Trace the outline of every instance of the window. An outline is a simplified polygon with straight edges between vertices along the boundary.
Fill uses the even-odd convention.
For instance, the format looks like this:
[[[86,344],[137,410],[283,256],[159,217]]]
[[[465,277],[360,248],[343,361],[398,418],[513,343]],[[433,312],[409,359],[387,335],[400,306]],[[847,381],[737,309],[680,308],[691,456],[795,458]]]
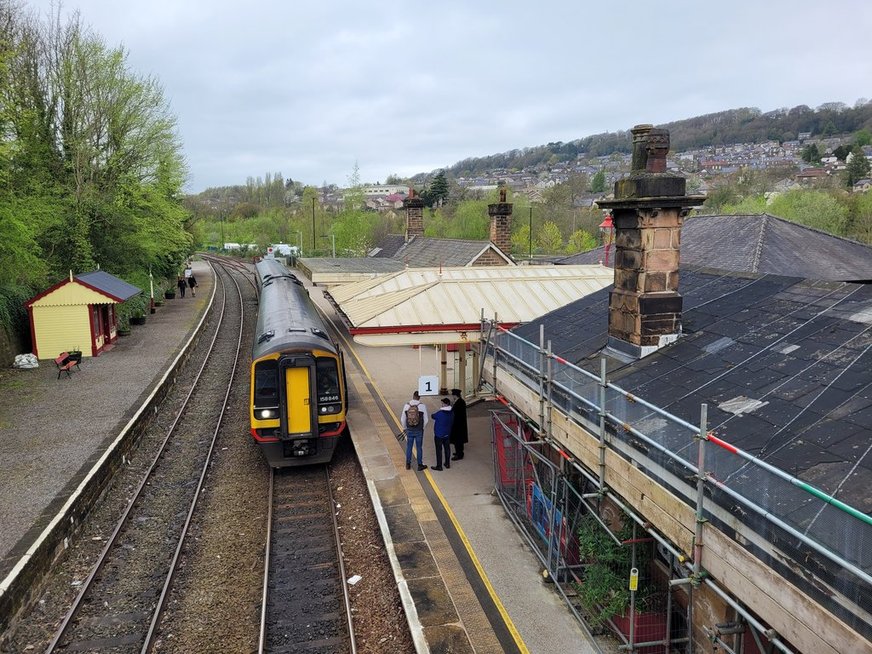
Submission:
[[[318,358],[316,366],[316,384],[318,401],[319,405],[334,403],[338,404],[341,400],[340,389],[336,360],[328,358]]]
[[[278,376],[277,372],[278,368],[276,360],[268,360],[257,363],[255,367],[254,384],[254,407],[274,407],[278,405]]]

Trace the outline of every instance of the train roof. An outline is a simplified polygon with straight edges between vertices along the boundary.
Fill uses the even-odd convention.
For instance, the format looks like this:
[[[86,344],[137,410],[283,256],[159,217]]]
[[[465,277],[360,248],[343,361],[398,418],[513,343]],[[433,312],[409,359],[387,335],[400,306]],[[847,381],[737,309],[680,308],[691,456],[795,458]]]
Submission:
[[[263,260],[256,265],[260,294],[259,309],[252,353],[253,360],[275,352],[318,349],[336,353],[338,349],[328,334],[327,327],[310,298],[307,288],[280,262],[275,260]]]

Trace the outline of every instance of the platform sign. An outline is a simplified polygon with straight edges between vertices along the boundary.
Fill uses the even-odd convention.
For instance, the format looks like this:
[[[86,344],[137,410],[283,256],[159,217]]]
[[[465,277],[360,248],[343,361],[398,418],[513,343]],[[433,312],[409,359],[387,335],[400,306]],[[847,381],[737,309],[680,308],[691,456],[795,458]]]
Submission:
[[[420,376],[418,382],[418,392],[420,396],[430,396],[439,394],[439,389],[438,376],[434,375],[432,376]]]

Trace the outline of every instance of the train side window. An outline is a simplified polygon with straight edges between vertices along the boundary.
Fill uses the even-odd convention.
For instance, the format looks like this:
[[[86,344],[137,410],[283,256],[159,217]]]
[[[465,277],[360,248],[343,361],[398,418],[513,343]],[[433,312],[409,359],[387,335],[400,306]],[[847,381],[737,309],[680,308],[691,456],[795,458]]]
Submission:
[[[325,358],[318,358],[316,364],[317,386],[317,394],[319,403],[340,401],[340,391],[339,378],[335,359]]]
[[[278,368],[276,360],[268,360],[257,363],[255,367],[255,377],[254,400],[255,406],[275,406],[278,398]]]

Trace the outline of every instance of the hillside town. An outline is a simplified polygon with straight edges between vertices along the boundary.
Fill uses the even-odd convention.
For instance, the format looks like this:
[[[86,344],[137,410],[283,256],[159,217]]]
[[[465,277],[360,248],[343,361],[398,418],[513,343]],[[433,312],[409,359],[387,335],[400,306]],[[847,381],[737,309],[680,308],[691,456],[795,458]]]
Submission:
[[[846,168],[851,155],[842,160],[832,153],[851,139],[841,137],[815,138],[811,133],[802,132],[797,140],[730,144],[670,153],[667,165],[669,171],[687,177],[689,191],[704,194],[728,177],[744,169],[756,171],[783,171],[783,175],[771,190],[781,192],[799,188],[831,185]],[[498,168],[486,175],[460,176],[454,180],[458,187],[472,194],[488,194],[503,185],[516,194],[522,194],[534,202],[541,201],[543,191],[570,180],[573,176],[584,175],[591,179],[602,170],[606,189],[610,189],[616,180],[627,174],[630,169],[631,153],[614,153],[607,156],[591,158],[580,155],[575,161],[548,165],[543,164],[521,170]],[[377,183],[363,185],[365,204],[369,210],[380,212],[398,211],[408,192],[408,184],[385,184]],[[322,204],[339,210],[345,200],[346,190],[331,184],[320,189]],[[802,158],[803,148],[814,144],[823,155],[819,164],[810,164]],[[853,192],[867,192],[872,185],[872,179],[865,177],[854,182]],[[578,206],[588,207],[605,193],[592,193],[578,200]],[[863,145],[862,154],[872,165],[872,145]],[[425,184],[432,178],[432,174],[416,176],[415,181]]]

